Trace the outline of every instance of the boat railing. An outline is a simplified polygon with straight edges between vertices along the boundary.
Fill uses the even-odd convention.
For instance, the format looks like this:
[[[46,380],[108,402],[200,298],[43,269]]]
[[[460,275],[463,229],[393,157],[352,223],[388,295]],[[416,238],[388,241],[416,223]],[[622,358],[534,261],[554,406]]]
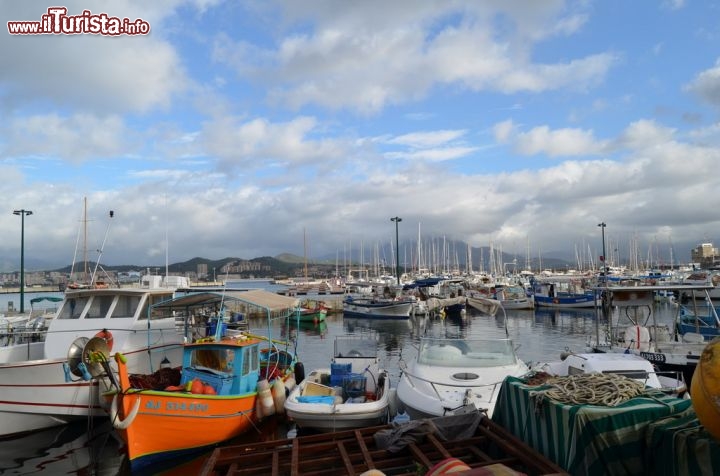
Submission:
[[[688,390],[687,385],[684,379],[684,375],[682,371],[656,371],[648,375],[656,375],[661,386],[660,390],[665,393],[677,395],[685,394]]]
[[[35,342],[44,342],[48,332],[47,326],[36,327],[27,327],[24,323],[17,327],[10,326],[0,330],[0,347],[34,343]]]

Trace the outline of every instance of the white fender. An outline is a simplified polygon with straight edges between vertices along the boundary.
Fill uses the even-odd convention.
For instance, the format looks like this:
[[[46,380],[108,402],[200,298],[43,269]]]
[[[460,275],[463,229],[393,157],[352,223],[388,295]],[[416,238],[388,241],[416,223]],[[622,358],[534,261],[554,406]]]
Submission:
[[[130,412],[125,419],[126,420],[121,420],[118,414],[117,403],[118,398],[118,394],[115,394],[112,401],[110,412],[110,417],[114,428],[121,430],[127,429],[131,425],[135,418],[139,410],[141,399],[139,394],[133,407]]]

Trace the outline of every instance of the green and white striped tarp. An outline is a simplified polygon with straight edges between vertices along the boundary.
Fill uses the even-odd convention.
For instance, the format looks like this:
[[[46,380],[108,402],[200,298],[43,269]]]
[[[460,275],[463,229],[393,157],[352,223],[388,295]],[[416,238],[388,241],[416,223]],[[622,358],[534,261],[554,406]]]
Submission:
[[[492,419],[543,454],[574,476],[587,475],[609,476],[614,475],[647,475],[645,459],[648,447],[644,436],[649,424],[665,417],[683,412],[691,406],[690,400],[674,398],[659,391],[653,391],[614,407],[590,405],[567,405],[531,396],[531,392],[546,388],[545,386],[527,386],[519,378],[507,377],[502,386],[493,414]]]
[[[720,443],[709,434],[700,423],[693,409],[691,408],[685,412],[662,419],[649,425],[646,437],[648,449],[648,458],[646,462],[650,473],[657,476],[710,476],[720,474]]]

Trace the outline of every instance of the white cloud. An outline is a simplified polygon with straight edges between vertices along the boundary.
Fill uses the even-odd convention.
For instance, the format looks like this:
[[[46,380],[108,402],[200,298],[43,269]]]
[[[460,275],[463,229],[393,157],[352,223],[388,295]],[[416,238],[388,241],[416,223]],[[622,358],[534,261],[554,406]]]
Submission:
[[[232,117],[223,117],[204,124],[202,135],[202,142],[207,153],[220,159],[221,167],[241,167],[256,168],[268,165],[268,161],[290,167],[315,164],[338,159],[344,157],[347,147],[341,140],[335,139],[315,138],[316,135],[322,136],[322,132],[318,127],[317,121],[311,117],[299,117],[286,122],[276,123],[260,118],[243,121]]]
[[[512,120],[507,120],[496,124],[492,127],[495,138],[495,140],[501,143],[507,143],[511,136],[515,134],[516,128]]]
[[[684,88],[685,90],[695,94],[704,101],[717,108],[720,107],[720,59],[716,61],[714,67],[700,73],[689,83]]]
[[[441,130],[437,131],[418,132],[401,135],[388,140],[388,143],[406,145],[415,148],[426,148],[444,144],[458,139],[466,134],[466,130]]]
[[[174,47],[159,34],[119,37],[114,38],[95,35],[7,35],[0,35],[0,48],[3,52],[3,66],[0,70],[0,100],[7,107],[14,108],[47,101],[60,108],[75,108],[98,114],[132,111],[144,112],[157,107],[169,107],[172,96],[188,87],[189,82]],[[118,17],[139,18],[152,22],[159,22],[172,13],[177,5],[170,2],[145,7],[147,2],[115,2],[95,11],[86,2],[70,1],[62,4],[68,8],[68,14],[78,15],[85,9]],[[3,23],[16,20],[39,20],[48,7],[37,3],[14,2],[1,10],[0,17]]]
[[[46,156],[53,157],[77,163],[88,159],[109,157],[128,154],[140,147],[139,138],[127,129],[123,119],[118,116],[99,117],[87,114],[80,113],[67,117],[56,114],[48,114],[14,118],[5,123],[0,129],[5,147],[0,147],[1,157]]]
[[[474,147],[444,147],[440,148],[427,149],[404,152],[390,152],[385,154],[386,158],[394,159],[423,160],[433,162],[437,162],[458,159],[470,155],[478,149]]]
[[[630,124],[616,141],[619,145],[636,150],[640,150],[663,145],[673,140],[675,130],[667,127],[662,126],[650,120],[639,120]]]
[[[311,104],[331,109],[349,108],[365,114],[376,114],[388,105],[405,103],[426,96],[434,86],[459,85],[472,91],[497,91],[507,94],[524,91],[537,92],[567,88],[584,89],[600,82],[618,59],[613,53],[598,53],[565,61],[533,63],[531,52],[535,42],[557,34],[572,34],[588,20],[584,14],[563,16],[558,4],[523,4],[523,8],[494,4],[392,2],[392,7],[385,2],[376,9],[366,2],[339,7],[331,2],[304,2],[301,10],[292,3],[284,3],[288,34],[277,41],[275,48],[257,47],[244,41],[233,42],[224,37],[216,43],[214,57],[235,67],[241,74],[272,85],[269,95],[271,102],[296,109]],[[496,25],[495,18],[502,15],[513,27],[508,32]],[[298,32],[290,30],[297,23],[311,26]]]
[[[531,155],[544,154],[551,157],[566,156],[585,156],[598,154],[606,147],[606,143],[595,138],[592,131],[570,128],[564,128],[552,130],[547,126],[537,126],[526,132],[520,132],[510,119],[497,124],[493,128],[497,142],[510,144],[515,151],[524,155]]]

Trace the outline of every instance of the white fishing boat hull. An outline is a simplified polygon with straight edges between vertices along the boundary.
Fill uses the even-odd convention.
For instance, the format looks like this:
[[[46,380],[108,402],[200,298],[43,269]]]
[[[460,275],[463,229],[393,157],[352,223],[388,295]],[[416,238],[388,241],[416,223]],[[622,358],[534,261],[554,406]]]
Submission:
[[[78,419],[106,415],[100,405],[99,392],[107,389],[110,381],[100,375],[88,381],[67,369],[69,347],[80,338],[90,339],[103,330],[110,330],[113,338],[112,352],[121,351],[127,358],[132,373],[148,373],[158,368],[165,358],[172,367],[181,364],[183,336],[173,317],[151,320],[139,318],[144,310],[140,304],[134,315],[124,317],[119,310],[114,316],[86,318],[85,314],[71,318],[54,318],[43,342],[22,343],[0,348],[0,436],[4,436],[56,426]],[[149,290],[105,290],[69,292],[66,296],[66,302],[77,296],[103,295],[106,303],[116,294],[121,294],[136,303],[141,303],[153,293]],[[169,295],[167,288],[159,295]]]
[[[404,319],[409,318],[414,308],[414,303],[411,301],[375,301],[370,299],[358,298],[350,301],[346,300],[343,303],[343,315],[350,317],[373,318],[400,318]]]

